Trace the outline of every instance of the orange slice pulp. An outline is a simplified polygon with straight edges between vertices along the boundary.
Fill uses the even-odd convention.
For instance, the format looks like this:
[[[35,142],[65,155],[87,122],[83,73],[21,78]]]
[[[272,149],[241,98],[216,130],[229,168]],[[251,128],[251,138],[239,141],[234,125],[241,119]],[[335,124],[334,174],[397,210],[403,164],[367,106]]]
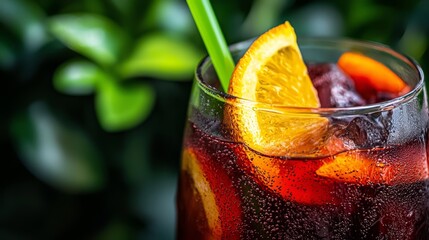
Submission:
[[[303,61],[298,47],[294,30],[290,24],[286,22],[270,30],[256,39],[238,63],[230,81],[229,94],[248,100],[263,104],[232,106],[227,108],[229,121],[237,138],[256,151],[269,156],[290,156],[295,154],[312,153],[321,145],[322,138],[327,126],[328,120],[316,114],[287,114],[280,108],[276,109],[276,105],[295,107],[306,107],[315,108],[320,106],[317,94],[307,73],[307,68]],[[267,110],[260,106],[268,106],[273,107]]]

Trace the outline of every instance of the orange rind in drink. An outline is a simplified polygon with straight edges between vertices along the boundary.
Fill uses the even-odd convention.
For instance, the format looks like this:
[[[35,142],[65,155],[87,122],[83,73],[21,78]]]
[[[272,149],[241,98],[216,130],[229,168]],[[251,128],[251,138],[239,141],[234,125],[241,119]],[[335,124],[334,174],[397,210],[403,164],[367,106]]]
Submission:
[[[372,93],[379,92],[385,92],[398,95],[407,93],[410,89],[408,85],[394,72],[382,63],[361,53],[355,52],[344,52],[338,60],[338,66],[353,79],[357,91],[362,95],[366,97]]]
[[[268,31],[256,39],[238,63],[234,71],[231,79],[228,93],[232,95],[244,100],[232,106],[227,106],[227,121],[232,127],[235,138],[243,142],[252,149],[263,154],[271,156],[287,156],[312,153],[322,146],[324,132],[326,131],[328,120],[316,114],[298,114],[288,113],[287,107],[299,107],[316,108],[320,106],[317,94],[308,75],[306,67],[298,47],[294,30],[290,24],[286,22]]]

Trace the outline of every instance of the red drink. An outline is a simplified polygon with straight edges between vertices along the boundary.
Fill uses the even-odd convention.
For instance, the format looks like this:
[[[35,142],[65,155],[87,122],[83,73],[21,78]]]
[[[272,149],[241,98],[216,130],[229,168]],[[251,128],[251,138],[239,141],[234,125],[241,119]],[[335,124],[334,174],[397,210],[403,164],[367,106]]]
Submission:
[[[217,201],[218,211],[228,225],[221,223],[223,231],[222,239],[257,239],[428,239],[429,219],[429,203],[428,180],[399,183],[390,185],[379,183],[363,185],[328,179],[315,176],[315,172],[327,158],[309,159],[292,159],[270,158],[270,160],[280,165],[288,174],[284,180],[291,184],[290,195],[297,194],[304,203],[300,203],[298,198],[286,200],[259,180],[240,161],[248,157],[238,149],[244,148],[241,144],[227,141],[222,137],[209,135],[197,125],[213,124],[222,133],[220,122],[210,122],[209,118],[197,123],[189,123],[185,137],[185,151],[193,151],[199,164],[209,171],[210,179],[218,182],[211,185],[211,191],[216,195],[231,194]],[[202,236],[195,239],[210,239],[212,235],[206,222],[206,218],[199,193],[195,188],[195,184],[187,171],[182,171],[178,199],[179,219],[178,223],[179,239],[190,239],[194,236]],[[405,144],[387,149],[368,150],[364,153],[371,157],[376,158],[383,157],[386,162],[397,162],[412,173],[421,174],[427,173],[427,169],[414,169],[406,164],[417,164],[427,167],[425,147],[420,141],[412,141]],[[320,201],[331,197],[333,199],[325,204]],[[325,192],[329,197],[317,197]],[[182,161],[190,161],[185,157]]]
[[[327,130],[320,139],[310,139],[317,143],[317,150],[281,156],[263,154],[250,148],[245,142],[237,140],[231,127],[227,109],[233,105],[228,96],[220,94],[210,87],[216,80],[207,60],[200,66],[198,81],[195,87],[184,138],[183,154],[178,196],[178,239],[185,239],[405,239],[429,239],[429,177],[427,153],[427,137],[428,115],[426,96],[419,69],[405,58],[393,59],[393,68],[400,63],[406,69],[399,74],[414,89],[402,97],[376,91],[361,98],[345,85],[341,88],[339,83],[316,82],[315,78],[321,76],[319,69],[327,66],[318,64],[308,66],[315,86],[320,85],[319,94],[323,107],[344,107],[340,109],[325,109],[319,113],[329,121]],[[339,48],[333,43],[322,43],[321,51],[332,51]],[[314,62],[306,52],[314,52],[314,46],[306,49],[304,45],[303,51],[304,59]],[[372,47],[353,42],[346,42],[364,48]],[[344,98],[338,98],[338,88],[342,91]],[[326,92],[326,85],[337,90]],[[327,58],[326,62],[336,62]],[[345,102],[345,106],[336,105]]]

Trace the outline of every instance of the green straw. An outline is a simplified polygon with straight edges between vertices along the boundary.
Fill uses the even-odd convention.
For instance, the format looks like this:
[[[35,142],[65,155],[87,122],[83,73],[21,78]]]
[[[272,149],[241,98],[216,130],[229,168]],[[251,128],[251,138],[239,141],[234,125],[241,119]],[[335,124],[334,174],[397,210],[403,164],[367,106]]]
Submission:
[[[216,17],[210,4],[209,0],[187,0],[188,5],[195,22],[213,63],[215,69],[220,80],[221,85],[225,92],[228,90],[229,83],[234,67],[234,63],[232,57],[218,23]]]

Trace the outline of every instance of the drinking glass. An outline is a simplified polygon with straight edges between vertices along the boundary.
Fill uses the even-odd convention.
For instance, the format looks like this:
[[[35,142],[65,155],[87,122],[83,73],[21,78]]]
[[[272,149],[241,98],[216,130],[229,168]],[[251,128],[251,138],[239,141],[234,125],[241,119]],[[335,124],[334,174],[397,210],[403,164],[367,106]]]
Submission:
[[[304,39],[298,41],[305,64],[336,63],[342,53],[352,51],[362,53],[384,64],[406,82],[411,89],[408,93],[390,100],[363,106],[338,108],[304,108],[274,105],[242,99],[223,92],[209,57],[204,58],[197,68],[191,96],[183,142],[183,150],[177,200],[177,239],[429,239],[429,198],[428,181],[429,177],[427,153],[428,108],[423,73],[419,65],[411,59],[383,45],[346,39]],[[255,131],[250,123],[240,128],[237,116],[233,116],[238,112],[274,120],[264,122],[264,128],[274,132],[284,132],[284,125],[275,124],[281,121],[300,123],[319,122],[324,126],[298,142],[299,148],[287,147],[290,136],[284,136],[286,152],[281,155],[256,149],[243,138],[240,132]],[[253,40],[249,40],[230,47],[235,61],[242,56]],[[265,144],[278,144],[267,139]]]

